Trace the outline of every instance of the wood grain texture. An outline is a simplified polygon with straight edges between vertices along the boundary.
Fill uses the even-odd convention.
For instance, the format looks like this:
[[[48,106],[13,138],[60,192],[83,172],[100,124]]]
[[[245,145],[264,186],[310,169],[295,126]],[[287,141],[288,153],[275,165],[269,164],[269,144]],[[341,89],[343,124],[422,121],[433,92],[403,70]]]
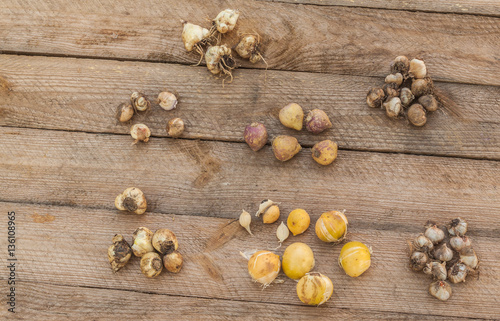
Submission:
[[[295,208],[306,208],[314,219],[326,210],[346,209],[355,224],[383,230],[400,228],[406,231],[408,222],[422,216],[422,222],[432,217],[438,220],[469,213],[471,224],[485,236],[496,236],[500,230],[494,223],[500,210],[500,162],[397,154],[341,151],[336,161],[330,166],[321,166],[312,159],[310,149],[303,149],[296,157],[285,163],[276,160],[269,146],[256,153],[243,144],[153,138],[146,144],[131,145],[131,137],[126,136],[26,129],[0,128],[0,143],[2,150],[0,173],[4,183],[0,187],[1,200],[19,202],[69,205],[83,208],[102,208],[113,210],[115,197],[127,187],[135,186],[143,190],[148,200],[148,211],[229,218],[236,218],[242,208],[255,212],[261,200],[269,198],[282,204],[282,213],[288,213]]]
[[[419,56],[425,59],[430,73],[436,80],[493,85],[500,85],[500,19],[493,17],[340,7],[310,6],[298,6],[284,3],[237,1],[220,1],[208,3],[201,1],[166,2],[161,0],[147,1],[90,0],[83,3],[77,2],[69,4],[65,0],[36,1],[8,0],[0,9],[0,49],[5,52],[50,54],[187,63],[191,64],[198,61],[196,54],[186,53],[181,41],[182,19],[209,26],[207,18],[216,16],[218,12],[228,7],[238,8],[242,11],[236,30],[223,41],[231,45],[235,44],[238,33],[258,32],[263,38],[263,51],[271,69],[306,71],[350,75],[373,76],[381,77],[387,75],[390,61],[399,55]],[[247,62],[241,62],[244,67],[265,68],[265,64],[253,65]]]
[[[119,318],[141,320],[194,320],[306,320],[312,318],[319,320],[327,319],[326,312],[344,320],[435,320],[446,321],[450,318],[432,315],[364,311],[323,306],[319,308],[292,305],[255,302],[246,302],[234,300],[209,299],[155,294],[124,289],[120,290],[79,286],[65,286],[42,283],[20,282],[18,286],[19,299],[19,309],[16,315],[0,310],[0,317],[7,317],[11,320],[107,320]],[[455,317],[454,320],[481,320],[476,318],[472,319],[467,318]]]
[[[247,272],[247,262],[237,253],[242,250],[273,248],[278,244],[274,234],[277,224],[265,225],[256,221],[252,225],[254,236],[250,235],[233,220],[185,215],[172,215],[149,213],[143,216],[131,215],[100,209],[84,209],[64,207],[0,203],[0,212],[16,211],[18,275],[21,282],[19,293],[22,302],[35,311],[44,310],[40,304],[50,304],[44,313],[63,313],[68,310],[108,313],[127,304],[131,300],[139,301],[130,307],[145,306],[146,299],[152,300],[153,313],[161,313],[157,303],[164,302],[163,308],[175,304],[174,312],[189,308],[181,304],[195,298],[199,303],[192,313],[196,313],[204,305],[213,305],[223,313],[232,312],[233,317],[246,311],[238,308],[244,303],[257,308],[255,312],[267,310],[263,316],[278,317],[284,307],[291,304],[285,317],[297,312],[299,316],[334,315],[369,318],[373,314],[383,319],[383,313],[403,313],[398,316],[406,320],[406,314],[420,314],[453,318],[458,317],[493,318],[500,314],[500,307],[496,301],[500,280],[499,254],[496,249],[499,237],[484,237],[477,234],[476,224],[471,222],[470,231],[474,246],[482,262],[480,278],[468,278],[467,283],[453,286],[454,296],[445,304],[431,297],[426,291],[431,278],[409,271],[406,240],[422,229],[423,218],[407,220],[405,228],[376,230],[369,226],[363,227],[353,222],[350,227],[348,239],[366,243],[373,247],[372,267],[359,278],[350,278],[343,273],[336,263],[341,247],[321,242],[311,227],[302,235],[288,239],[277,252],[281,256],[287,245],[300,240],[310,245],[315,255],[316,264],[314,270],[328,275],[334,283],[334,294],[328,303],[319,308],[303,308],[295,293],[296,282],[280,275],[284,282],[264,289],[252,281]],[[135,258],[123,269],[116,274],[111,272],[106,255],[112,236],[116,233],[123,233],[130,241],[133,230],[140,225],[154,229],[166,227],[176,233],[185,260],[182,271],[175,275],[163,272],[157,279],[147,279],[139,272],[139,260]],[[234,226],[231,237],[214,250],[211,243],[229,225]],[[40,302],[26,303],[29,297],[42,297],[51,288],[51,284],[57,285],[57,292],[62,298],[47,297]],[[36,223],[32,215],[48,213],[56,218],[52,222]],[[62,299],[68,291],[75,293],[68,308],[62,305],[70,299]],[[24,299],[23,282],[35,290]],[[484,221],[483,217],[466,216],[474,221]],[[6,230],[6,220],[1,220],[0,229]],[[5,248],[7,238],[0,238],[0,245]],[[207,300],[214,298],[232,301],[226,302]],[[227,310],[230,303],[234,304],[235,310]],[[125,296],[130,297],[124,302],[119,299]],[[89,306],[89,300],[96,301],[93,306]],[[47,282],[49,286],[46,290],[41,290]],[[104,289],[124,290],[130,292],[114,291]],[[97,295],[89,297],[90,290]],[[69,290],[60,286],[72,286]],[[262,306],[255,302],[266,302]],[[33,282],[41,284],[33,286]]]
[[[178,93],[179,103],[177,110],[166,112],[154,103],[152,112],[142,116],[137,114],[132,122],[143,122],[150,127],[154,136],[165,137],[168,118],[180,117],[186,121],[187,130],[183,137],[242,142],[244,127],[254,121],[265,123],[271,139],[277,135],[288,134],[297,137],[303,146],[310,146],[324,139],[333,139],[343,149],[413,153],[489,159],[500,159],[500,114],[495,106],[500,105],[500,87],[441,83],[435,85],[450,103],[428,117],[428,123],[422,128],[416,128],[403,119],[395,121],[389,119],[382,110],[369,108],[364,100],[369,87],[380,85],[383,81],[377,78],[277,71],[237,70],[234,83],[223,88],[219,80],[208,75],[204,67],[189,67],[180,65],[65,58],[32,57],[0,55],[0,72],[6,84],[0,103],[0,125],[90,132],[127,134],[131,124],[119,124],[114,117],[117,105],[128,100],[132,91],[141,90],[154,101],[160,91],[167,89]],[[333,123],[333,128],[319,135],[313,135],[306,131],[297,132],[281,125],[278,119],[279,109],[289,102],[298,102],[306,111],[317,107],[327,112]]]
[[[263,1],[278,2],[283,3],[328,6],[356,7],[382,9],[433,12],[469,14],[473,14],[493,16],[500,16],[500,5],[498,1],[494,0],[444,0],[440,1],[426,0],[414,0],[410,1],[392,0],[260,0]]]

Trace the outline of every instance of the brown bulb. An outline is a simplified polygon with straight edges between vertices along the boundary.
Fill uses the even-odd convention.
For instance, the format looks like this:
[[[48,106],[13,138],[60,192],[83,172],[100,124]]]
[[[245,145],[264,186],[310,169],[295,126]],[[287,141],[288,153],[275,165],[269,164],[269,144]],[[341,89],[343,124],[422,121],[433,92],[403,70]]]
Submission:
[[[116,118],[121,122],[126,122],[130,120],[133,117],[134,113],[134,109],[131,104],[126,103],[122,103],[117,107]]]
[[[427,121],[425,109],[419,104],[413,104],[408,110],[407,115],[408,119],[414,126],[418,126],[419,127],[425,125],[426,121]]]
[[[385,93],[383,89],[381,88],[371,88],[367,94],[367,96],[366,101],[369,107],[376,108],[380,108],[385,98]]]
[[[167,126],[167,132],[169,136],[173,137],[177,137],[181,136],[184,131],[185,127],[184,122],[181,118],[174,118],[170,120],[169,119]]]
[[[168,254],[163,257],[163,263],[166,270],[173,273],[177,273],[181,270],[183,263],[183,258],[181,254],[177,251],[175,251],[169,254]]]

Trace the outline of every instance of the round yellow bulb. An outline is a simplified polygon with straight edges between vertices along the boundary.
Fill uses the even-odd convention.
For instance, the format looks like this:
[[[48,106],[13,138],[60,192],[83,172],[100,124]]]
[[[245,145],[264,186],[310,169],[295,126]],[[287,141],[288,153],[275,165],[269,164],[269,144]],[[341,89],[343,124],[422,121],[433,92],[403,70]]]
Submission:
[[[315,225],[315,231],[317,235],[322,241],[327,242],[333,242],[337,243],[343,240],[347,232],[347,227],[348,223],[347,219],[343,213],[338,211],[332,211],[323,213],[317,221]]]
[[[304,210],[302,209],[296,209],[291,212],[290,213],[287,220],[287,226],[294,236],[301,234],[306,231],[310,224],[310,217],[308,213]]]
[[[288,246],[285,251],[283,255],[283,271],[289,278],[294,279],[300,279],[314,267],[315,263],[314,257],[313,253],[311,249],[306,243],[297,242]]]
[[[249,273],[253,280],[262,284],[266,286],[270,284],[277,276],[279,272],[281,267],[280,258],[279,256],[269,251],[262,250],[255,253],[251,256],[248,262],[248,269]]]
[[[340,253],[339,260],[339,264],[344,270],[346,274],[352,277],[357,277],[364,273],[370,266],[371,262],[371,251],[367,246],[360,242],[347,242],[343,247]]]
[[[318,306],[324,303],[329,300],[333,292],[333,284],[331,280],[326,276],[322,274],[315,272],[311,272],[302,277],[296,286],[297,294],[300,300],[304,303],[310,305]]]
[[[279,207],[276,205],[272,205],[264,212],[263,217],[263,223],[269,224],[273,223],[279,219],[280,213]]]

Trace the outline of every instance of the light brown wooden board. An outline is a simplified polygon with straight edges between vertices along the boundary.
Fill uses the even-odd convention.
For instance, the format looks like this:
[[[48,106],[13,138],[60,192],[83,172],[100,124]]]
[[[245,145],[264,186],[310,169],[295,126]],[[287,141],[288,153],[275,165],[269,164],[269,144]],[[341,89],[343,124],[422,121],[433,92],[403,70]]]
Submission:
[[[173,215],[150,213],[142,216],[125,214],[101,209],[96,209],[0,203],[1,212],[16,211],[18,275],[21,282],[20,297],[23,293],[23,282],[40,283],[29,297],[44,297],[43,285],[79,287],[75,293],[96,289],[96,311],[113,309],[124,304],[118,300],[127,294],[106,289],[131,291],[127,296],[132,300],[137,295],[138,304],[145,305],[146,293],[154,301],[159,300],[173,304],[193,298],[235,300],[237,305],[249,301],[251,306],[259,302],[274,304],[300,305],[295,289],[296,282],[280,275],[284,282],[263,289],[248,276],[246,260],[238,254],[242,250],[273,248],[278,245],[275,235],[277,224],[265,225],[256,221],[252,225],[254,236],[250,235],[233,220],[185,215]],[[365,242],[373,248],[372,267],[359,278],[350,278],[343,273],[336,263],[341,247],[322,242],[316,237],[312,225],[302,236],[290,237],[277,252],[281,256],[286,246],[297,241],[305,242],[314,250],[316,264],[314,270],[328,275],[333,281],[335,290],[331,300],[323,307],[310,309],[313,317],[321,312],[331,315],[340,310],[342,315],[354,314],[351,318],[376,315],[386,313],[403,313],[400,317],[405,318],[407,314],[421,314],[430,316],[493,318],[500,313],[500,307],[496,301],[496,294],[500,285],[499,253],[496,249],[498,237],[477,236],[476,225],[471,223],[470,230],[475,248],[482,261],[480,278],[469,278],[466,284],[453,285],[454,295],[446,304],[431,297],[426,291],[431,280],[427,276],[409,271],[406,240],[422,229],[420,220],[408,220],[405,229],[376,230],[369,226],[361,227],[355,222],[351,224],[348,239]],[[112,273],[107,260],[107,248],[114,233],[123,233],[129,241],[133,230],[140,225],[153,229],[168,227],[177,235],[185,261],[182,271],[176,275],[162,273],[157,279],[147,279],[139,272],[139,260],[135,258],[123,269],[116,274]],[[79,308],[87,308],[89,298],[80,294],[70,303]],[[58,307],[67,300],[53,298],[54,314],[64,309]],[[304,317],[310,313],[300,307],[292,307],[289,312],[297,310]],[[268,316],[278,316],[281,309],[277,306],[275,311],[270,307]],[[188,298],[165,298],[154,294],[164,294]],[[6,220],[1,220],[0,228],[6,231]],[[234,316],[246,312],[238,309],[233,311]],[[42,308],[31,303],[26,305],[37,310]],[[472,220],[486,223],[482,217],[476,217]],[[2,238],[0,244],[5,248],[7,238]],[[39,218],[51,216],[46,221]],[[63,295],[70,290],[56,293]],[[139,316],[146,311],[137,311]]]
[[[500,5],[498,1],[492,0],[444,0],[440,1],[426,0],[413,0],[409,1],[393,0],[266,0],[264,1],[309,5],[329,6],[356,7],[398,10],[413,11],[436,12],[448,13],[471,14],[500,16]]]
[[[435,85],[450,103],[428,116],[428,123],[422,128],[411,126],[405,119],[393,120],[388,118],[383,110],[369,108],[364,100],[369,87],[379,85],[384,81],[378,78],[275,71],[238,70],[233,84],[222,87],[221,81],[210,76],[205,67],[191,67],[179,65],[66,58],[33,57],[2,55],[0,59],[0,72],[5,86],[1,92],[3,97],[0,101],[0,125],[91,132],[128,134],[131,124],[119,124],[114,117],[117,104],[128,101],[131,91],[142,91],[154,101],[160,91],[167,89],[178,93],[179,101],[177,110],[166,112],[155,103],[151,112],[144,116],[136,115],[132,122],[143,122],[150,127],[154,136],[167,136],[166,123],[169,118],[180,117],[186,121],[187,131],[182,137],[243,142],[243,129],[252,122],[259,121],[265,123],[271,139],[277,135],[288,134],[297,137],[302,145],[310,146],[324,139],[332,139],[343,149],[413,153],[492,159],[500,159],[500,115],[497,107],[500,103],[500,87],[441,83]],[[305,130],[299,132],[283,127],[278,119],[279,109],[289,102],[299,102],[306,112],[314,108],[325,110],[333,122],[333,128],[319,135],[313,135]]]
[[[198,56],[185,52],[181,39],[182,26],[179,19],[189,20],[194,23],[210,26],[209,18],[214,18],[218,12],[228,7],[237,8],[242,11],[237,28],[224,42],[232,45],[236,43],[237,33],[257,32],[262,35],[264,55],[271,69],[306,71],[337,74],[385,77],[389,70],[389,64],[397,55],[419,56],[425,59],[430,73],[435,79],[455,82],[500,85],[500,66],[498,62],[500,49],[500,19],[493,17],[340,7],[310,6],[300,6],[284,3],[237,1],[229,1],[217,4],[200,1],[166,2],[161,0],[149,1],[92,0],[69,4],[62,0],[29,2],[9,0],[0,9],[0,49],[4,52],[51,54],[188,63],[198,62]],[[242,66],[264,68],[262,63],[256,66],[243,61]]]
[[[290,161],[283,163],[275,159],[269,146],[255,154],[244,144],[153,138],[146,144],[131,145],[132,138],[124,135],[92,134],[28,129],[0,128],[0,141],[3,156],[0,171],[4,184],[0,185],[1,200],[7,201],[70,205],[82,208],[99,208],[114,209],[114,198],[127,187],[136,186],[143,190],[149,202],[149,210],[157,212],[230,218],[236,218],[243,207],[253,213],[261,201],[267,198],[283,203],[282,210],[286,215],[295,208],[306,208],[315,219],[324,211],[335,209],[346,209],[352,221],[361,226],[370,226],[380,230],[409,228],[408,224],[416,219],[420,225],[430,218],[443,220],[460,215],[467,216],[473,226],[480,231],[482,236],[496,236],[499,228],[495,225],[500,207],[500,192],[498,185],[500,174],[500,162],[490,161],[383,153],[340,151],[337,160],[330,166],[319,165],[312,159],[310,149],[304,149]]]
[[[212,299],[154,294],[143,291],[118,290],[102,288],[79,286],[64,286],[45,283],[20,282],[17,287],[20,294],[18,303],[20,307],[16,316],[0,310],[0,316],[7,317],[11,320],[38,320],[42,319],[73,320],[105,320],[121,318],[139,320],[171,320],[191,320],[195,319],[212,320],[306,320],[312,318],[317,320],[326,319],[331,315],[346,320],[438,320],[446,321],[450,318],[433,315],[381,312],[337,308],[330,306],[313,307],[244,301],[219,299]],[[465,318],[454,317],[454,320],[481,320]]]

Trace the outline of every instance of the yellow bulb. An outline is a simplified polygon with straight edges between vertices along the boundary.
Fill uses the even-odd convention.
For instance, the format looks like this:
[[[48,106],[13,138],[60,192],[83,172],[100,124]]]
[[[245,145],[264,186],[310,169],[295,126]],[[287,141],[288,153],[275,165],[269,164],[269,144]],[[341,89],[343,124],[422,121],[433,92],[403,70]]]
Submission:
[[[269,251],[262,250],[255,253],[251,256],[248,262],[248,269],[249,273],[253,280],[262,284],[266,286],[270,284],[277,276],[279,272],[281,267],[280,258],[279,256]]]
[[[304,210],[302,209],[296,209],[291,212],[290,213],[287,220],[287,226],[294,236],[301,234],[306,231],[310,224],[310,217],[308,213]]]
[[[317,221],[315,227],[315,231],[317,235],[322,241],[327,242],[334,242],[336,243],[342,241],[346,235],[348,222],[347,219],[343,213],[338,211],[332,211],[323,213]]]
[[[279,207],[276,205],[272,205],[264,212],[263,217],[263,223],[269,224],[273,223],[279,219],[280,213]]]
[[[371,251],[367,246],[360,242],[347,242],[343,247],[340,253],[339,260],[339,264],[344,270],[346,274],[352,277],[358,277],[363,273],[370,267],[371,261]]]
[[[333,284],[331,280],[326,276],[316,272],[311,272],[302,277],[296,286],[297,294],[300,300],[305,304],[318,306],[324,303],[329,300],[333,292]]]
[[[283,255],[283,271],[289,278],[294,279],[299,279],[309,272],[314,267],[315,263],[314,257],[313,253],[311,249],[306,243],[297,242],[288,246],[285,251]]]

